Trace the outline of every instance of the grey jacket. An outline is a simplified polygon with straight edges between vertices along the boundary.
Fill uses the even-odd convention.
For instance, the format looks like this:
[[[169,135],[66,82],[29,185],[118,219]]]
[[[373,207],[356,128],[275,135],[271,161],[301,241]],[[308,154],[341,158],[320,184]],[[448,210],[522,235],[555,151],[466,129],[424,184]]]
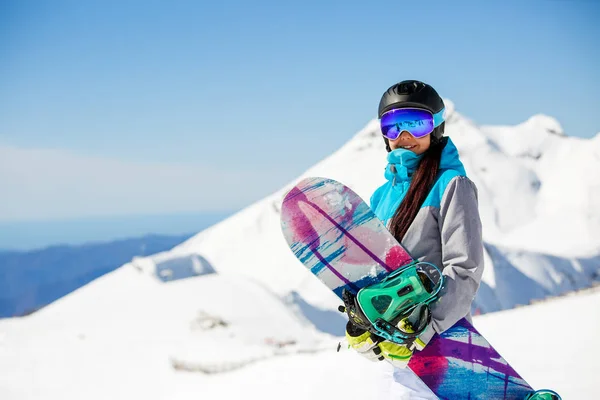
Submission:
[[[480,283],[483,271],[483,251],[482,228],[478,210],[477,188],[467,176],[454,145],[449,138],[443,150],[438,176],[436,182],[401,242],[414,259],[431,263],[439,267],[446,279],[439,300],[432,305],[432,325],[420,338],[427,343],[435,333],[442,333],[464,317],[471,321],[470,309]],[[376,190],[371,198],[371,207],[377,216],[389,226],[390,221],[408,189],[411,177],[421,158],[408,150],[396,149],[388,154],[388,163],[385,173],[387,182]]]

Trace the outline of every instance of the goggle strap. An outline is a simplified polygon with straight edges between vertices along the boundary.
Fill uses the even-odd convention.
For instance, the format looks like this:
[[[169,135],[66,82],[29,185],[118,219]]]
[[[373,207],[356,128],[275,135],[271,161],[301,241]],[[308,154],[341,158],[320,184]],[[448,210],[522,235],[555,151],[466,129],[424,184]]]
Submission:
[[[445,108],[443,108],[437,113],[433,114],[434,127],[437,127],[443,123],[445,119],[444,120],[444,116]]]

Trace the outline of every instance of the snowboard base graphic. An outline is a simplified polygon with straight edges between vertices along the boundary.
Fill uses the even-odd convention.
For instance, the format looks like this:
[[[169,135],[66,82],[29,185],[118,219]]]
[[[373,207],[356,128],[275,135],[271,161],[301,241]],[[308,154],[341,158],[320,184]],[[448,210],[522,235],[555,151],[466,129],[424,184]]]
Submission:
[[[364,201],[352,190],[340,183],[330,179],[318,178],[308,178],[301,181],[287,193],[282,204],[281,227],[289,247],[298,259],[319,279],[341,298],[343,288],[355,294],[362,288],[377,282],[394,270],[413,261],[410,255],[395,239]],[[525,381],[465,318],[440,335],[435,335],[423,351],[415,351],[408,366],[440,399],[523,399],[534,391]]]

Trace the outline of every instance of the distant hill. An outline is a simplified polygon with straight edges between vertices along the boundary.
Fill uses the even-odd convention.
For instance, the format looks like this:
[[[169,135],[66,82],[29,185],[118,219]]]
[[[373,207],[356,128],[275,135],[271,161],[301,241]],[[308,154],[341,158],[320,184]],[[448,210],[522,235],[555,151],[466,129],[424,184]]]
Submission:
[[[74,246],[61,245],[30,251],[0,251],[0,318],[28,314],[46,305],[130,261],[132,257],[149,255],[168,250],[191,237],[191,234],[177,236],[153,235],[115,241]]]

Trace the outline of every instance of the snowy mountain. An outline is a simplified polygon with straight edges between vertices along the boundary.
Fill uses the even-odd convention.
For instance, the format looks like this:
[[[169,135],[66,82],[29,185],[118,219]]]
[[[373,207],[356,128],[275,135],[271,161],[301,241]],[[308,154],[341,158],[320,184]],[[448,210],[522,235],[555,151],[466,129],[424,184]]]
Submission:
[[[337,336],[342,334],[345,318],[335,309],[340,302],[294,258],[281,233],[279,222],[281,199],[292,185],[305,176],[326,176],[347,184],[366,200],[383,181],[386,154],[376,120],[369,123],[345,145],[279,190],[167,252],[136,259],[28,317],[0,321],[0,399],[106,398],[185,399],[203,397],[236,398],[249,395],[264,398],[322,398],[324,392],[350,398],[373,395],[380,372],[352,353],[334,353]],[[565,400],[593,397],[592,379],[574,384],[584,369],[592,370],[598,351],[586,351],[586,343],[594,343],[600,323],[594,302],[598,301],[598,291],[508,311],[489,313],[591,286],[600,279],[600,135],[586,141],[564,135],[558,123],[550,117],[536,116],[515,127],[480,127],[455,111],[451,102],[447,102],[450,112],[446,131],[458,147],[469,176],[477,184],[486,245],[486,268],[474,311],[489,314],[476,317],[475,325],[521,374],[536,387],[547,386],[563,392]],[[568,315],[579,333],[574,345],[557,356],[551,327]],[[194,271],[194,277],[181,280],[166,280],[176,269]]]
[[[447,132],[457,146],[469,176],[477,185],[486,246],[486,265],[483,288],[476,300],[475,308],[484,313],[513,307],[537,299],[587,287],[600,277],[600,135],[588,140],[565,136],[558,122],[550,117],[538,115],[515,127],[480,127],[455,111],[452,102],[446,101],[449,112]],[[385,152],[377,122],[373,120],[352,138],[346,145],[277,192],[241,211],[227,220],[197,235],[160,258],[193,253],[203,254],[218,270],[254,277],[281,296],[296,291],[307,301],[326,309],[334,309],[339,300],[302,268],[287,248],[279,227],[279,208],[284,195],[295,182],[307,176],[323,176],[339,180],[352,188],[367,201],[374,189],[384,182]]]

